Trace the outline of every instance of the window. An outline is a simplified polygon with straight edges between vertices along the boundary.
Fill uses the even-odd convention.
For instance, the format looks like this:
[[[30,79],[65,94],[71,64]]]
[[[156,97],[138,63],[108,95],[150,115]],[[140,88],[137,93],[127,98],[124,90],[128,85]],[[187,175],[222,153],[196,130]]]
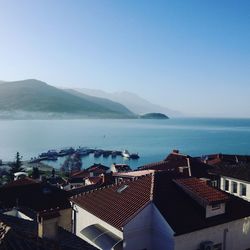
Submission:
[[[218,185],[217,180],[212,180],[211,183],[212,188],[213,187],[217,187]]]
[[[237,193],[237,182],[232,181],[232,191],[233,193]]]
[[[221,205],[219,204],[212,204],[212,210],[215,210],[220,209]]]
[[[242,196],[246,196],[246,184],[240,183],[240,195]]]
[[[226,192],[227,191],[229,191],[229,180],[226,180],[225,178],[224,183]]]
[[[124,190],[128,188],[128,185],[124,185],[119,188],[117,190],[118,193],[122,193]]]

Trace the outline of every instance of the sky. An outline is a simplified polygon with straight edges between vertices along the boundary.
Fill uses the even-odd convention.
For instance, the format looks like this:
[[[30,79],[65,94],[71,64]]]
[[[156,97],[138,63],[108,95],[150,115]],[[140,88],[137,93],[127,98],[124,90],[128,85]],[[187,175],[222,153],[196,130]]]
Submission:
[[[0,80],[8,81],[35,78],[60,87],[101,89],[108,92],[127,91],[136,93],[152,102],[165,106],[191,116],[234,117],[250,117],[250,0],[244,0],[131,0],[35,0],[0,0]]]

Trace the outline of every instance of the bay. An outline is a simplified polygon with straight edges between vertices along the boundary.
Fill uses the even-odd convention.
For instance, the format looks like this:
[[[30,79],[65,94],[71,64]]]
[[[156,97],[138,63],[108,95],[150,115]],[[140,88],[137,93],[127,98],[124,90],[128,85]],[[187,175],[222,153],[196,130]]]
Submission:
[[[27,160],[51,149],[58,149],[71,146],[74,147],[82,146],[109,150],[122,150],[127,149],[131,152],[137,153],[141,156],[139,160],[126,160],[121,157],[114,158],[95,158],[91,156],[83,158],[83,167],[87,167],[94,163],[101,163],[108,166],[113,162],[120,163],[126,163],[135,168],[144,164],[164,159],[173,149],[178,149],[185,154],[196,156],[214,153],[245,154],[250,154],[250,119],[223,119],[201,118],[175,118],[167,120],[147,120],[141,119],[115,120],[95,119],[73,120],[0,120],[0,159],[5,161],[9,160],[13,160],[17,150],[22,155],[24,160]],[[64,159],[58,161],[51,164],[58,168],[62,163]]]

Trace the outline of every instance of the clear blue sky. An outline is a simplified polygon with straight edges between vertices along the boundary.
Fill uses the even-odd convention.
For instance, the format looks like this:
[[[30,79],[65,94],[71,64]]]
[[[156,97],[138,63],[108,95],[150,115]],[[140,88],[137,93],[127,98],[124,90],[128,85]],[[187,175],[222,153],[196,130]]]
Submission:
[[[235,116],[250,117],[250,0],[244,0],[165,0],[161,1],[143,0],[76,0],[58,1],[44,0],[0,0],[0,80],[16,80],[30,78],[37,78],[53,85],[60,86],[94,88],[110,91],[120,91],[125,90],[135,92],[151,101],[183,112],[190,115],[207,116]]]

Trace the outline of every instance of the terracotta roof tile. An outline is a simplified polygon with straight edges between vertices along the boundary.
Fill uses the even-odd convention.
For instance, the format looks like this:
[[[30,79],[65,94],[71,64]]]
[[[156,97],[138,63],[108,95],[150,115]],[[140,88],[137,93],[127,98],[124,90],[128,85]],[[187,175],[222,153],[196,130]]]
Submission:
[[[226,223],[230,221],[250,216],[250,205],[248,202],[231,195],[226,205],[226,213],[221,215],[215,216],[210,218],[206,218],[204,208],[193,199],[177,185],[173,180],[183,178],[183,175],[172,172],[156,172],[155,174],[141,177],[133,181],[129,181],[92,191],[87,193],[72,197],[72,201],[84,209],[113,226],[121,230],[123,226],[145,207],[148,203],[153,202],[163,216],[174,231],[176,235],[194,231],[204,228]],[[205,197],[210,202],[226,199],[228,198],[224,193],[214,189],[205,187],[205,191],[201,192],[202,197]],[[191,177],[188,184],[195,182]],[[196,188],[196,192],[199,193]]]
[[[207,204],[210,204],[218,202],[224,202],[228,200],[229,196],[226,194],[212,187],[207,185],[206,182],[196,178],[187,178],[183,179],[180,179],[174,180],[180,187],[196,196]]]
[[[128,181],[124,182],[101,189],[73,197],[72,201],[82,207],[96,216],[102,219],[111,225],[119,229],[123,226],[125,222],[131,218],[140,210],[150,201],[150,194],[152,175],[150,175],[135,181]]]

